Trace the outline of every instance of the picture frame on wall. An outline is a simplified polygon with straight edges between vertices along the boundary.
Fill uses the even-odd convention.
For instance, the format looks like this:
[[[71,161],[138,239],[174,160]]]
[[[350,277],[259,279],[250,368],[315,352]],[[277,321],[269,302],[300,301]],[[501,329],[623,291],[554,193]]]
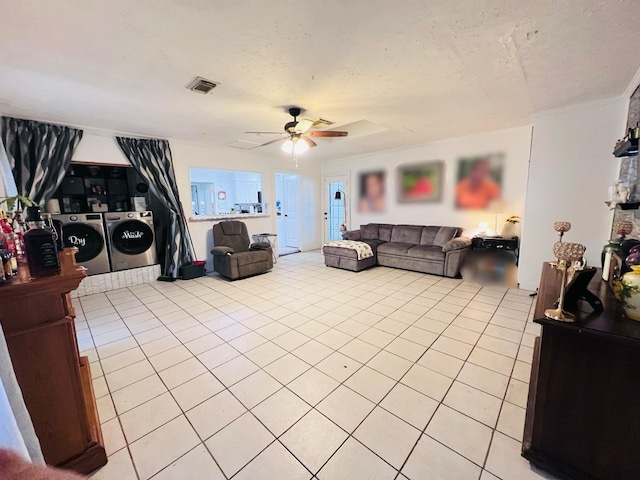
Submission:
[[[458,163],[458,169],[454,194],[456,209],[474,209],[478,210],[487,209],[502,199],[502,194],[504,171],[504,153],[492,154],[459,158]]]
[[[359,213],[383,213],[386,209],[386,170],[364,171],[359,174],[359,190],[358,209]]]
[[[409,203],[426,202],[433,203],[442,201],[443,193],[445,166],[445,162],[440,160],[436,160],[415,164],[399,166],[397,170],[398,194],[398,201],[402,203]]]

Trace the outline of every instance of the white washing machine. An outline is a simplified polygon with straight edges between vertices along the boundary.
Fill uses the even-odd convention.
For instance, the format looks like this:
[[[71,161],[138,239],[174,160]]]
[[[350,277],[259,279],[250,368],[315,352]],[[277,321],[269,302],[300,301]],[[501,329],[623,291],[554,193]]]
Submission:
[[[58,234],[62,233],[62,244],[66,247],[77,247],[76,262],[87,268],[89,275],[111,272],[102,213],[77,213],[75,214],[63,214],[51,215]]]
[[[107,233],[109,252],[112,271],[116,271],[152,265],[157,263],[153,216],[151,211],[143,211],[141,212],[108,212],[104,214]]]

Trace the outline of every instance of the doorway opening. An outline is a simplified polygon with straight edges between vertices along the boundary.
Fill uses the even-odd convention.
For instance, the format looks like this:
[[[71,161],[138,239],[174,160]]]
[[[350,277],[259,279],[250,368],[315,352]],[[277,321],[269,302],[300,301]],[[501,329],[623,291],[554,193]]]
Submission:
[[[341,240],[343,231],[348,228],[348,203],[347,192],[349,192],[349,174],[324,177],[324,229],[325,243],[334,240]]]
[[[295,174],[281,173],[276,173],[275,178],[276,182],[276,200],[277,230],[277,245],[278,255],[282,256],[301,252],[300,245],[299,196],[300,180],[299,175]]]

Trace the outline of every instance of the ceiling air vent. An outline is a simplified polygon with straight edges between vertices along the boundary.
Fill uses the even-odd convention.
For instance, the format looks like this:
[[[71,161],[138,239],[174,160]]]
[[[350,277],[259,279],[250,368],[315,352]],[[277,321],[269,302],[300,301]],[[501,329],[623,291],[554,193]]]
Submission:
[[[206,79],[202,77],[196,77],[193,81],[188,84],[186,88],[194,92],[202,94],[207,94],[219,85],[219,83]]]

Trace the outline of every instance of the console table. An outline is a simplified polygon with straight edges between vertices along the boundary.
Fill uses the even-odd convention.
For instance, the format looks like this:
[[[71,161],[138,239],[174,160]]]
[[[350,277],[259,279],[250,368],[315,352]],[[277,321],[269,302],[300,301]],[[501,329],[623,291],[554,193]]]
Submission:
[[[580,302],[576,310],[570,310],[578,316],[576,323],[564,323],[544,318],[544,310],[552,306],[559,296],[561,275],[546,262],[543,266],[535,313],[535,322],[542,325],[541,336],[536,339],[529,392],[522,455],[536,465],[564,479],[640,479],[640,350],[640,322],[628,319],[615,299],[611,290],[598,272],[588,288],[602,300],[604,312],[593,313],[587,303]]]
[[[31,280],[27,266],[19,268],[19,276],[0,286],[0,320],[17,380],[30,415],[47,464],[87,474],[106,464],[107,460],[101,434],[87,357],[79,357],[74,320],[75,313],[68,293],[76,289],[87,273],[83,268],[72,265],[58,275]]]

